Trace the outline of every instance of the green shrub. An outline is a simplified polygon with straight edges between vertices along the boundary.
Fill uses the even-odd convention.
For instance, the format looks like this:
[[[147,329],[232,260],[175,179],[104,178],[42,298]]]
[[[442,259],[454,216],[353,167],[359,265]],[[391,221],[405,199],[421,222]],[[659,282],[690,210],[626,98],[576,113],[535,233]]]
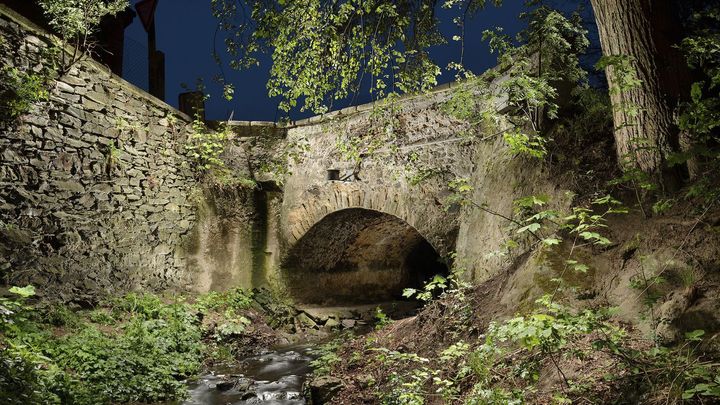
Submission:
[[[147,294],[130,294],[112,302],[116,318],[98,310],[85,314],[75,313],[64,307],[51,307],[41,311],[26,304],[25,299],[33,293],[26,288],[14,290],[20,297],[16,299],[0,298],[1,333],[3,338],[0,342],[0,395],[18,404],[40,403],[86,404],[149,402],[182,398],[185,394],[185,385],[182,380],[198,372],[201,364],[203,348],[200,326],[194,310],[186,304],[164,304],[158,297]],[[83,314],[92,322],[102,313],[104,320],[123,319],[113,328],[100,328],[82,319]],[[53,328],[63,328],[61,333],[54,333]]]
[[[199,371],[201,360],[200,329],[178,314],[165,313],[171,315],[166,319],[145,320],[139,317],[133,318],[118,335],[108,335],[93,327],[86,328],[80,333],[61,340],[53,350],[58,365],[67,370],[77,380],[83,382],[69,387],[67,395],[76,403],[83,404],[121,402],[149,402],[183,397],[185,386],[182,379]]]
[[[256,304],[251,293],[241,289],[210,293],[199,297],[192,306],[179,297],[170,301],[149,293],[133,293],[111,299],[91,311],[75,311],[61,305],[43,306],[33,305],[29,301],[34,294],[34,287],[11,288],[12,298],[0,297],[0,398],[11,404],[67,404],[71,405],[156,402],[181,400],[186,394],[186,380],[199,372],[204,361],[228,361],[233,359],[234,350],[250,321],[246,311]],[[218,327],[204,329],[200,320],[209,316]],[[267,306],[280,305],[273,297],[265,295],[264,301]]]
[[[226,125],[222,130],[218,131],[208,128],[200,118],[196,117],[193,121],[192,125],[193,131],[189,138],[185,148],[189,155],[194,161],[196,168],[202,171],[209,171],[216,169],[224,168],[224,163],[220,158],[225,148],[227,141],[232,138],[232,132]]]
[[[374,316],[375,322],[375,330],[380,330],[392,323],[392,319],[379,307],[376,307]]]
[[[114,313],[122,313],[126,312],[132,315],[139,315],[148,318],[157,318],[164,305],[158,296],[151,294],[146,294],[130,293],[126,295],[112,300],[111,304]]]
[[[250,307],[253,301],[253,296],[252,292],[244,290],[240,288],[236,288],[222,292],[210,292],[198,298],[194,306],[199,311],[204,312],[208,310],[226,309],[227,308],[239,310],[251,308]]]
[[[48,359],[32,348],[23,344],[17,344],[3,340],[0,344],[0,398],[4,399],[8,405],[43,404],[61,404],[61,397],[52,392],[53,388],[58,385],[62,385],[64,374],[51,364]]]
[[[341,359],[337,352],[345,341],[352,336],[346,333],[332,340],[313,349],[312,353],[315,358],[310,364],[313,369],[313,372],[316,376],[329,375],[333,369],[335,365],[339,363]]]
[[[34,103],[42,101],[46,101],[49,99],[48,82],[48,78],[40,74],[24,72],[16,68],[4,67],[0,69],[0,116],[3,119],[13,119],[28,112]]]

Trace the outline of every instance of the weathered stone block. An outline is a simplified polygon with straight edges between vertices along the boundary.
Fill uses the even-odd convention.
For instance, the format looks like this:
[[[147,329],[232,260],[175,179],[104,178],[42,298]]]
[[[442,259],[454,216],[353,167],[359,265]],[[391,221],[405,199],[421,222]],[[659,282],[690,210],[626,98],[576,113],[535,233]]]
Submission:
[[[81,120],[86,120],[86,116],[85,111],[82,110],[76,107],[70,105],[66,107],[64,111],[68,114]]]
[[[31,124],[38,126],[43,127],[47,126],[49,124],[49,120],[47,116],[43,115],[30,114],[23,117],[23,121],[26,123]]]
[[[56,84],[56,89],[62,92],[70,93],[70,94],[74,93],[74,87],[69,84],[62,81],[57,81]]]
[[[91,100],[91,99],[87,98],[87,96],[84,96],[81,101],[83,108],[89,111],[100,111],[104,109],[106,108],[101,104]]]
[[[86,81],[80,77],[68,74],[65,74],[59,81],[69,86],[74,89],[78,86],[84,86],[86,85]]]
[[[69,114],[63,112],[58,114],[58,122],[63,125],[70,128],[80,128],[82,124],[81,120]]]
[[[86,98],[100,105],[106,105],[110,103],[110,96],[103,91],[104,92],[93,91],[89,91],[83,96]]]
[[[88,148],[92,145],[79,139],[71,137],[69,137],[65,140],[65,144],[73,148],[79,149]]]

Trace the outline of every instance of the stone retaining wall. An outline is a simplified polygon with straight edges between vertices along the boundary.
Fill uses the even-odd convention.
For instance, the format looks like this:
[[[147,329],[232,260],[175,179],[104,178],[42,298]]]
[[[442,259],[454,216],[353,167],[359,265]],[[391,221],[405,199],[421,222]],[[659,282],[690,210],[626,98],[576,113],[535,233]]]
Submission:
[[[59,293],[77,296],[80,291],[121,291],[138,288],[186,288],[193,278],[187,272],[182,244],[195,222],[196,182],[183,148],[188,132],[188,117],[110,73],[108,69],[92,61],[85,60],[73,66],[68,73],[51,83],[49,101],[34,104],[31,110],[16,120],[0,123],[0,269],[4,275],[12,270],[11,282],[62,285]],[[0,34],[3,40],[2,65],[26,71],[39,71],[47,59],[40,56],[49,46],[50,38],[3,5],[0,9]]]

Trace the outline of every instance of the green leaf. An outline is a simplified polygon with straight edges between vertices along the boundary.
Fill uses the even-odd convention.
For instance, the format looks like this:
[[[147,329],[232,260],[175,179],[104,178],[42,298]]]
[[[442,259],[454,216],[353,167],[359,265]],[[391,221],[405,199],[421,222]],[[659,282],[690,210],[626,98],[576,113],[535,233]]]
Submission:
[[[27,298],[31,296],[35,295],[35,290],[34,286],[30,285],[28,285],[24,287],[20,287],[14,286],[9,289],[10,292],[18,295],[24,298]]]
[[[540,313],[538,314],[533,314],[532,317],[537,320],[542,321],[552,321],[556,318],[550,315]]]
[[[589,268],[587,265],[581,264],[574,264],[573,267],[574,270],[582,273],[586,273]]]
[[[558,245],[561,241],[560,239],[554,238],[545,238],[547,239],[543,239],[543,243],[549,246],[556,245]]]
[[[689,389],[685,391],[684,391],[682,395],[682,399],[690,399],[694,397],[695,395],[695,390],[693,389]]]
[[[584,231],[586,232],[581,232],[579,235],[584,239],[587,241],[593,241],[594,239],[594,243],[600,245],[608,245],[612,242],[610,240],[606,238],[595,232]]]
[[[530,195],[532,196],[523,197],[515,200],[514,203],[517,207],[526,208],[531,208],[535,205],[542,206],[546,204],[550,199],[550,197],[546,195],[538,195],[540,196]]]
[[[693,330],[693,331],[685,333],[685,337],[687,340],[694,341],[700,341],[705,333],[705,331],[703,330]]]
[[[521,233],[528,231],[530,232],[534,232],[540,229],[541,227],[542,226],[538,223],[532,223],[528,225],[520,228],[517,231],[518,234]]]
[[[702,83],[700,82],[696,82],[692,84],[691,91],[691,98],[694,103],[699,103],[702,97]]]

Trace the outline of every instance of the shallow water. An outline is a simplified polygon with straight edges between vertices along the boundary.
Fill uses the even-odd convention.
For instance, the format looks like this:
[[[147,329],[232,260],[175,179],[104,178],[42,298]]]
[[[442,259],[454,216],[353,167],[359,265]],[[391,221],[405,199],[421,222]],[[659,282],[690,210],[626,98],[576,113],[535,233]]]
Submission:
[[[239,364],[232,367],[217,367],[208,374],[200,377],[197,381],[190,384],[189,389],[189,398],[182,404],[187,405],[267,404],[288,405],[306,404],[302,394],[302,385],[305,380],[312,370],[309,364],[312,359],[310,352],[312,345],[305,344],[282,347],[257,356],[250,357],[243,360]]]

